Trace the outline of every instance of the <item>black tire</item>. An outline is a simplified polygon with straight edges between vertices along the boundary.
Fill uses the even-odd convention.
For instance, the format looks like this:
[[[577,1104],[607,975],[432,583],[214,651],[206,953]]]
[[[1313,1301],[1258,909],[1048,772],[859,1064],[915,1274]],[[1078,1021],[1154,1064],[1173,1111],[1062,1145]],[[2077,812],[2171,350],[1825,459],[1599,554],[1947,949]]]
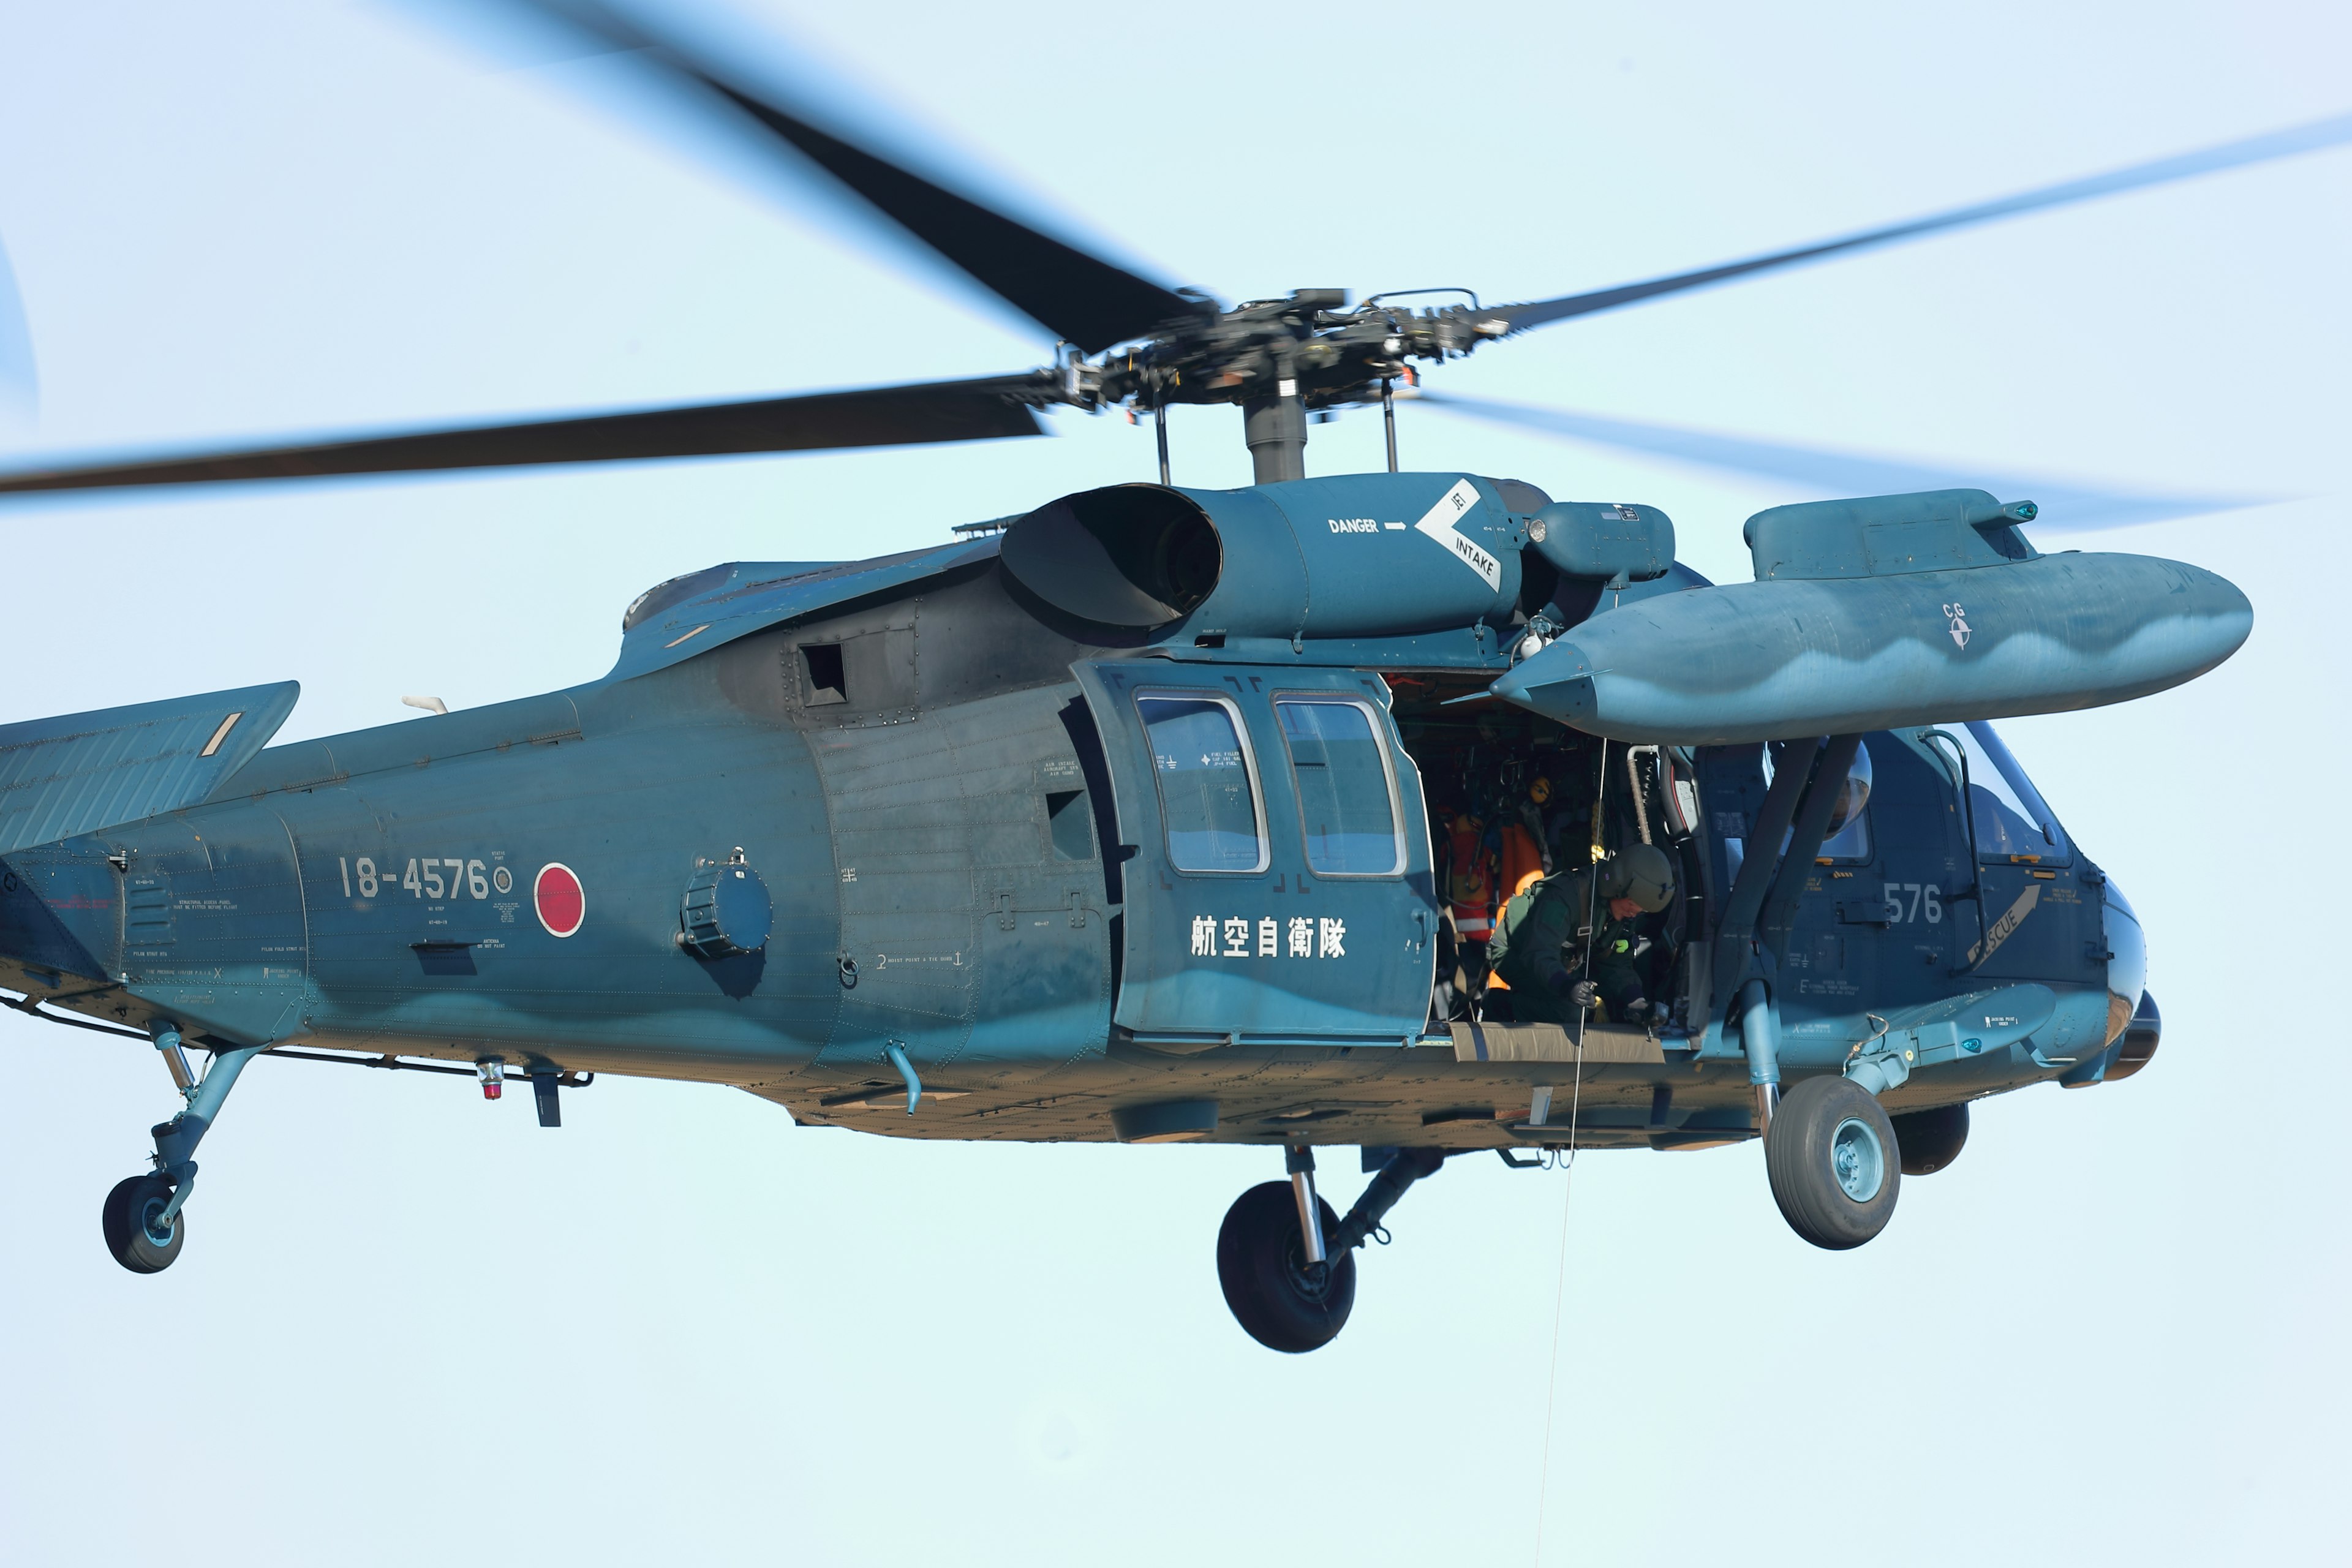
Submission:
[[[1782,1100],[1764,1141],[1768,1174],[1775,1200],[1790,1226],[1804,1239],[1825,1249],[1843,1250],[1863,1245],[1883,1230],[1895,1208],[1901,1176],[1899,1146],[1891,1121],[1875,1097],[1842,1077],[1819,1077],[1798,1083]]]
[[[1217,1258],[1220,1280],[1228,1306],[1244,1330],[1263,1345],[1284,1353],[1300,1353],[1318,1348],[1337,1336],[1351,1313],[1356,1283],[1353,1250],[1328,1261],[1318,1279],[1309,1278],[1304,1260],[1304,1240],[1292,1186],[1286,1182],[1269,1182],[1244,1191],[1227,1212],[1218,1238]],[[1338,1220],[1328,1203],[1318,1200],[1325,1236],[1336,1230]]]
[[[1959,1155],[1969,1131],[1969,1108],[1964,1103],[1895,1115],[1890,1118],[1900,1150],[1902,1173],[1911,1176],[1924,1176],[1945,1169]]]
[[[169,1203],[173,1186],[158,1174],[131,1176],[118,1184],[109,1194],[102,1209],[102,1226],[108,1250],[123,1268],[137,1274],[153,1274],[169,1267],[177,1258],[184,1240],[187,1221],[184,1210],[174,1215],[167,1234],[161,1240],[150,1227],[152,1217]]]

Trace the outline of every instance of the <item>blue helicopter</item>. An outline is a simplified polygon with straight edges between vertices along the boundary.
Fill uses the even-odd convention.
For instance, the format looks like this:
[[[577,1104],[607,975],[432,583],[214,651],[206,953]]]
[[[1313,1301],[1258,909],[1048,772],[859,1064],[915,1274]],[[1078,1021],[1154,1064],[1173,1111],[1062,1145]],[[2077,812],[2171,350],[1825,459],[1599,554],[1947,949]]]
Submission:
[[[614,14],[566,4],[561,19],[827,174],[1059,338],[1052,365],[997,377],[6,473],[9,494],[984,439],[1037,434],[1044,409],[1123,409],[1159,426],[1160,476],[956,527],[948,544],[867,561],[729,563],[656,585],[626,608],[613,670],[562,692],[274,747],[299,693],[293,681],[0,726],[0,978],[28,1015],[153,1047],[185,1101],[101,1212],[109,1252],[134,1273],[166,1268],[184,1246],[198,1148],[248,1062],[265,1056],[529,1082],[542,1126],[599,1073],[731,1084],[785,1107],[797,1123],[929,1139],[1252,1143],[1284,1152],[1284,1176],[1242,1194],[1218,1236],[1220,1281],[1243,1329],[1276,1351],[1312,1351],[1345,1326],[1361,1247],[1412,1185],[1465,1152],[1528,1166],[1573,1148],[1710,1149],[1760,1138],[1779,1207],[1808,1242],[1851,1248],[1889,1223],[1902,1183],[1958,1157],[1974,1100],[2041,1082],[2089,1088],[2139,1071],[2161,1036],[2137,919],[2005,748],[1991,721],[2126,700],[2189,680],[2230,657],[2252,629],[2246,598],[2213,573],[2154,557],[2036,550],[2034,503],[1962,487],[1774,508],[1747,521],[1753,581],[1715,585],[1677,560],[1673,521],[1643,503],[1559,501],[1524,480],[1399,468],[1392,405],[1433,363],[1568,318],[2028,211],[2352,140],[2345,119],[1747,260],[1547,301],[1414,305],[1320,289],[1230,307],[1118,268],[877,152],[805,103]],[[1670,886],[1626,952],[1649,1005],[1543,1018],[1494,973],[1488,949],[1510,901],[1643,848],[1664,859]],[[1257,482],[1213,491],[1171,481],[1164,420],[1175,404],[1238,404]],[[1309,416],[1377,404],[1388,423],[1389,472],[1308,478]],[[1353,1146],[1370,1182],[1343,1215],[1318,1194],[1316,1150]]]

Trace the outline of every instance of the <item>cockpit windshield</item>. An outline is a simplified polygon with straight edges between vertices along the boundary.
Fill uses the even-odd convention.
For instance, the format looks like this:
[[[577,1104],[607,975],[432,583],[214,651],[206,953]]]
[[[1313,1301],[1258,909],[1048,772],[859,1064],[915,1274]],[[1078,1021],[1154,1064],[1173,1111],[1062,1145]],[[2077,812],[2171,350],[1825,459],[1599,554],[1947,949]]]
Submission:
[[[1965,751],[1977,852],[1983,859],[2047,863],[2067,859],[2072,852],[2061,826],[2015,758],[1988,722],[1979,721],[1946,729]]]

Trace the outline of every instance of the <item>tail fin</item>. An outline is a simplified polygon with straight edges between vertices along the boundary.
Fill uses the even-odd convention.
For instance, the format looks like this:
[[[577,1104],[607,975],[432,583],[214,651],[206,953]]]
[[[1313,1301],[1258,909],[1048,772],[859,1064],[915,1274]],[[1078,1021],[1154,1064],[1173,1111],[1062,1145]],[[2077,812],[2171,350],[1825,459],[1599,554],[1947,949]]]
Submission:
[[[257,754],[288,717],[299,695],[299,682],[289,681],[0,726],[0,854],[172,811],[204,799]]]

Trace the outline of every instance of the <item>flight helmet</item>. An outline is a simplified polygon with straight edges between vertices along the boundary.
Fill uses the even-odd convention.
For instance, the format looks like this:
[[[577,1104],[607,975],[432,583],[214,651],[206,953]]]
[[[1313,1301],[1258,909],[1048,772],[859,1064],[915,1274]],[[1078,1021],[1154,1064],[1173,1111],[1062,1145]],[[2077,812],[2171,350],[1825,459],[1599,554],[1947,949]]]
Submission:
[[[1644,912],[1656,912],[1667,907],[1675,894],[1675,873],[1673,862],[1664,851],[1653,845],[1637,844],[1618,851],[1606,861],[1602,868],[1602,892],[1607,898],[1629,898]]]

